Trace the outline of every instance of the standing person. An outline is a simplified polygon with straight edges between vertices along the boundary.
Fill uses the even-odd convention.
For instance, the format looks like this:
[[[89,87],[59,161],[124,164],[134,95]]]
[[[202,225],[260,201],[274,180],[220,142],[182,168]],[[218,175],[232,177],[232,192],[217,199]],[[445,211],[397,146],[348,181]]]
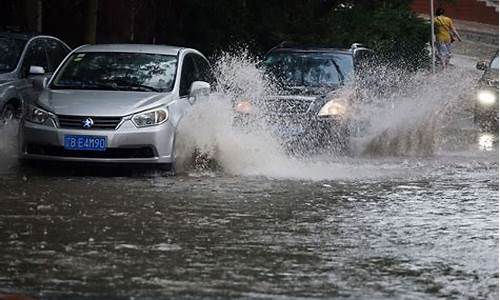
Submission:
[[[437,56],[445,70],[449,64],[451,56],[451,46],[452,42],[456,39],[461,42],[461,38],[453,24],[453,22],[451,18],[444,16],[444,12],[445,12],[443,8],[438,8],[436,11],[436,16],[434,20],[435,35],[436,39],[435,44],[436,46]]]

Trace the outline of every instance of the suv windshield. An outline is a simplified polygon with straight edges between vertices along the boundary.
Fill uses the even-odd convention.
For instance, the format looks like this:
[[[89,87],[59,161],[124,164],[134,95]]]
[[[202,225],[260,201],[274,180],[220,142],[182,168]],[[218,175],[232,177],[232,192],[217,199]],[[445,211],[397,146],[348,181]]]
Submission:
[[[5,73],[13,71],[17,65],[25,45],[26,41],[21,40],[7,37],[0,37],[0,73]]]
[[[334,53],[324,53],[290,52],[279,51],[269,54],[265,60],[264,63],[275,76],[286,85],[291,86],[321,87],[326,86],[333,86],[343,83],[353,73],[353,62],[352,55],[348,54]]]
[[[61,89],[121,90],[134,91],[144,91],[167,92],[172,90],[175,79],[177,60],[176,56],[155,54],[105,52],[107,53],[95,52],[88,52],[84,53],[74,53],[66,62],[56,76],[50,88]]]

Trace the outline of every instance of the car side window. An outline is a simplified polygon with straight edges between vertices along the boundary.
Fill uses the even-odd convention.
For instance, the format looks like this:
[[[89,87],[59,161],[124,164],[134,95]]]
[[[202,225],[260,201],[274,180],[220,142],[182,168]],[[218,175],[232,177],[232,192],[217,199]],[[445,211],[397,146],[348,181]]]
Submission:
[[[197,79],[195,80],[204,81],[213,84],[214,80],[215,81],[212,70],[207,60],[201,56],[197,55],[194,56],[194,61],[198,71],[197,74]]]
[[[68,50],[63,44],[58,41],[54,39],[48,39],[46,40],[47,46],[47,52],[49,60],[49,72],[54,72],[62,61],[66,56],[69,52],[69,48]]]
[[[189,94],[189,90],[192,83],[193,82],[197,80],[196,70],[192,54],[187,54],[184,58],[181,72],[180,89],[180,95],[181,97],[188,96]]]
[[[25,57],[24,57],[22,70],[24,75],[26,76],[28,75],[30,66],[39,66],[44,68],[46,72],[49,72],[49,68],[46,51],[45,49],[46,47],[45,41],[42,39],[36,39],[29,44]]]

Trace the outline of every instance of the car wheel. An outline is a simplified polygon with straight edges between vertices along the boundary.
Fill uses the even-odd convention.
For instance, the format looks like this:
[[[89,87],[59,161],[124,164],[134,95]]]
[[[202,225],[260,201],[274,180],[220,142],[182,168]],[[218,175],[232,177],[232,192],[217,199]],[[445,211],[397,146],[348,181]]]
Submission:
[[[3,109],[0,116],[0,122],[4,124],[8,124],[9,123],[13,120],[16,119],[17,111],[13,104],[6,104]]]

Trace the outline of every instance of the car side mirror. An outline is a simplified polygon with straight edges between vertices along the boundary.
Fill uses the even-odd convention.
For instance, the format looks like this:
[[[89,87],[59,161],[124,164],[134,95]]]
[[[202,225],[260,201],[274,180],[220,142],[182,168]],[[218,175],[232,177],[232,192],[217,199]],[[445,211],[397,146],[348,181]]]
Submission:
[[[49,79],[50,78],[48,78],[44,76],[36,76],[32,78],[32,83],[34,88],[38,90],[41,90],[47,87]]]
[[[31,65],[29,69],[29,75],[33,76],[44,75],[46,73],[44,68],[40,66],[35,66]]]
[[[481,61],[477,63],[476,67],[478,70],[482,70],[483,71],[488,69],[488,62],[484,61]]]
[[[191,84],[190,88],[189,93],[190,98],[195,98],[199,96],[207,96],[210,94],[210,90],[211,88],[210,84],[204,81],[195,81]]]

